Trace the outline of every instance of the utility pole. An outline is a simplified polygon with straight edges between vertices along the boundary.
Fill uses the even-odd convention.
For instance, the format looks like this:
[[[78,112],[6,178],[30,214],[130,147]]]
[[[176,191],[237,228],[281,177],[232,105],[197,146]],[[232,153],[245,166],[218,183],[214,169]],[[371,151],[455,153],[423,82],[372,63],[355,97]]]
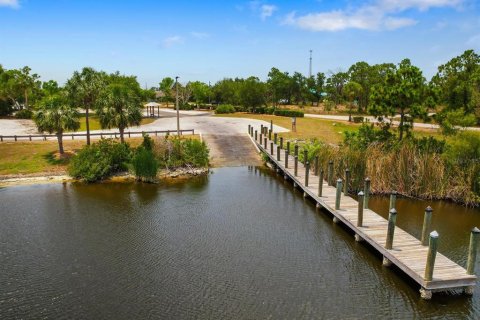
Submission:
[[[175,79],[176,97],[176,103],[177,121],[177,135],[179,138],[180,134],[180,129],[179,112],[179,103],[178,86],[178,76],[176,76]]]
[[[312,76],[312,50],[308,51],[310,52],[309,65],[309,78],[313,77]]]

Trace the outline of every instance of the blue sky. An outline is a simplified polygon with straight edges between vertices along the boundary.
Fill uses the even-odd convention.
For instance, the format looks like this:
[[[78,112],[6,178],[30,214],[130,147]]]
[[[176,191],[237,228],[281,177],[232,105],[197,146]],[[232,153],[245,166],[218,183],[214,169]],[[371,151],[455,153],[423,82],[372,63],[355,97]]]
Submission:
[[[473,0],[397,0],[335,1],[319,0],[275,1],[162,1],[138,0],[134,1],[0,0],[0,64],[7,68],[16,68],[28,65],[45,80],[53,79],[62,83],[76,70],[89,66],[109,72],[118,70],[123,73],[137,75],[141,85],[155,86],[164,76],[179,76],[182,82],[197,80],[214,82],[225,77],[247,77],[253,75],[265,80],[271,67],[276,67],[283,71],[308,73],[309,49],[313,50],[313,72],[326,72],[344,70],[357,61],[365,61],[369,63],[398,62],[407,57],[424,71],[425,77],[430,78],[436,71],[437,66],[468,49],[480,50],[480,5]]]

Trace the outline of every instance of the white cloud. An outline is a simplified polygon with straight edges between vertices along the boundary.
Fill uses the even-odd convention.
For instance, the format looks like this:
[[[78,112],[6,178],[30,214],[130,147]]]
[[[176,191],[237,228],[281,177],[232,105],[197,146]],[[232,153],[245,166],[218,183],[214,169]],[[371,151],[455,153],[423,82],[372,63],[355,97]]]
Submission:
[[[267,18],[272,16],[275,11],[279,9],[274,5],[271,5],[263,4],[260,9],[261,13],[260,14],[260,18],[263,20],[267,19]]]
[[[168,37],[163,40],[163,46],[167,48],[169,48],[175,45],[183,44],[184,43],[184,39],[181,37],[177,35],[175,36]]]
[[[191,32],[190,34],[195,38],[200,39],[204,39],[210,37],[210,34],[202,32]]]
[[[17,0],[0,0],[0,7],[2,6],[14,8],[19,8],[19,1]]]
[[[314,31],[339,31],[347,29],[378,30],[393,30],[414,25],[418,22],[413,19],[397,16],[407,10],[414,9],[424,11],[434,7],[451,7],[458,8],[462,5],[464,0],[377,0],[365,5],[359,7],[307,14],[302,16],[296,16],[295,12],[292,12],[283,19],[283,24],[294,25],[303,29]]]

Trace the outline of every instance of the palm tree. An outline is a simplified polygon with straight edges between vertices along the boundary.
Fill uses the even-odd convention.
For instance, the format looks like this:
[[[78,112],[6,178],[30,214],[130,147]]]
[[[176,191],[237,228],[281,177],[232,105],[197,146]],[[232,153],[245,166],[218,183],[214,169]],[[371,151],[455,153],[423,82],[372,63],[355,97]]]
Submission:
[[[168,107],[168,103],[172,98],[172,89],[175,82],[175,80],[174,79],[170,77],[163,78],[159,85],[160,86],[160,90],[164,93],[164,98],[167,103],[167,109]]]
[[[42,132],[46,131],[50,133],[55,133],[57,137],[59,148],[59,152],[62,156],[64,154],[63,141],[63,132],[66,130],[71,130],[75,131],[79,129],[80,125],[79,119],[80,115],[76,108],[69,106],[66,102],[65,97],[60,94],[56,94],[45,98],[40,102],[38,111],[34,112],[33,119],[37,126],[38,130]]]
[[[106,76],[104,72],[99,72],[94,69],[89,67],[84,67],[81,72],[75,71],[72,77],[67,82],[65,86],[68,93],[68,98],[71,104],[75,105],[76,107],[85,108],[87,139],[87,145],[90,145],[89,110],[94,107],[100,94],[100,93],[106,84]]]
[[[115,81],[105,89],[99,99],[96,110],[102,128],[118,128],[120,133],[121,142],[124,143],[124,130],[130,126],[136,125],[139,126],[142,118],[141,109],[141,98],[137,93],[137,92],[124,82],[120,81]]]

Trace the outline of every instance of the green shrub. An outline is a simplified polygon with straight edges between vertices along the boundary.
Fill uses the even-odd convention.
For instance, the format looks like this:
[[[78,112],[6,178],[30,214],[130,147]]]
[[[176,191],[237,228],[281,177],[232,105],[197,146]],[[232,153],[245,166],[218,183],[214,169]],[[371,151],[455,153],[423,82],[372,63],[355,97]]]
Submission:
[[[304,113],[300,111],[292,110],[287,110],[279,109],[274,111],[274,115],[278,116],[291,117],[304,117]]]
[[[197,140],[191,139],[179,139],[178,137],[170,138],[165,137],[165,138],[157,140],[154,146],[153,152],[161,167],[169,169],[188,166],[199,167],[203,167],[208,166],[209,156],[209,150],[206,144]]]
[[[124,171],[127,169],[127,164],[130,160],[131,156],[131,151],[129,145],[116,142],[115,140],[109,139],[101,139],[101,140],[89,146],[85,146],[75,157],[73,157],[68,168],[68,173],[73,177],[88,182],[95,182],[106,178],[117,172]]]
[[[184,158],[185,164],[190,165],[194,167],[204,167],[208,166],[209,160],[209,150],[204,142],[198,140],[190,139],[182,140],[182,145],[184,152]]]
[[[196,107],[192,105],[189,104],[189,103],[185,103],[183,104],[179,104],[179,110],[192,110]]]
[[[355,116],[353,117],[352,118],[354,123],[360,123],[364,122],[364,117],[360,116]]]
[[[148,182],[153,182],[156,178],[159,167],[158,162],[153,153],[152,150],[149,150],[142,146],[139,146],[136,150],[134,155],[132,159],[132,168],[137,180]]]
[[[219,105],[215,110],[215,114],[224,114],[233,113],[235,112],[235,108],[232,105],[226,104],[222,105]]]
[[[20,119],[32,119],[33,113],[30,109],[22,109],[15,113],[15,118]]]

